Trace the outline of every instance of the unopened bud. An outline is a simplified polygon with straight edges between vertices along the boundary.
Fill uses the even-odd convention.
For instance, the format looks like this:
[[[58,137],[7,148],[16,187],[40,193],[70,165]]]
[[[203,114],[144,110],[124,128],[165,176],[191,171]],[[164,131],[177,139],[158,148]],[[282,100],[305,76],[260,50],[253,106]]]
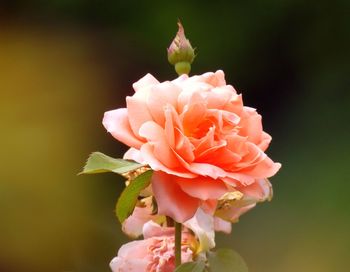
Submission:
[[[194,50],[191,45],[189,40],[185,37],[184,29],[180,21],[178,23],[178,31],[174,39],[168,49],[167,48],[168,54],[168,60],[171,64],[175,66],[175,70],[179,75],[184,74],[189,74],[191,68],[191,64],[195,58],[195,54]]]

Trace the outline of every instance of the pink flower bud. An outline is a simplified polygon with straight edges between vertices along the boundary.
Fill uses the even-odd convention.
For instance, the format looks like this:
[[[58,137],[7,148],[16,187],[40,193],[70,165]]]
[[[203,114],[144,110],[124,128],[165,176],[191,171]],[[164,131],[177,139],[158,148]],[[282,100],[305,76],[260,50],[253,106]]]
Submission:
[[[189,40],[186,38],[185,34],[184,29],[180,21],[178,21],[178,31],[174,39],[171,44],[167,50],[168,52],[168,60],[171,64],[175,66],[175,70],[179,75],[184,74],[189,74],[191,68],[191,64],[195,57],[194,49],[192,47]]]

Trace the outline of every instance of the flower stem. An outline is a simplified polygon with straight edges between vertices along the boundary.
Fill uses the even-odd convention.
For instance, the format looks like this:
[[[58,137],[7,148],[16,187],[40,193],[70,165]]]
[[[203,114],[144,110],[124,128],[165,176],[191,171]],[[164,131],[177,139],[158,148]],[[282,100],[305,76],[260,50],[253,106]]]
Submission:
[[[175,265],[177,268],[180,264],[181,266],[181,245],[182,237],[181,239],[182,231],[182,224],[177,222],[175,222]]]

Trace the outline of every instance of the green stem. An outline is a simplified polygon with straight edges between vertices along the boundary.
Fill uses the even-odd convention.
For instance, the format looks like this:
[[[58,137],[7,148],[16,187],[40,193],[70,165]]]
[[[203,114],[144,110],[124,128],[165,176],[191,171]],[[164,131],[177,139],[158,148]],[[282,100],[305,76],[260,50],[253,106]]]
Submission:
[[[182,224],[177,222],[175,222],[175,265],[177,268],[180,264],[181,266],[181,245],[182,237],[181,239],[182,231]]]

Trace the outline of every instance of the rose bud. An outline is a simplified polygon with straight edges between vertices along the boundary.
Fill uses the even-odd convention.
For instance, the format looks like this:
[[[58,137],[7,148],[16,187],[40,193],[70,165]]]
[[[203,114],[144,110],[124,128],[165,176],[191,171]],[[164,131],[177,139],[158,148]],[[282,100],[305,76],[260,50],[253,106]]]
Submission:
[[[174,39],[168,49],[167,48],[168,54],[168,60],[171,64],[175,66],[175,69],[178,75],[185,74],[189,74],[191,68],[191,64],[195,57],[194,49],[192,47],[189,40],[185,37],[184,29],[180,21],[178,21],[178,31]]]

